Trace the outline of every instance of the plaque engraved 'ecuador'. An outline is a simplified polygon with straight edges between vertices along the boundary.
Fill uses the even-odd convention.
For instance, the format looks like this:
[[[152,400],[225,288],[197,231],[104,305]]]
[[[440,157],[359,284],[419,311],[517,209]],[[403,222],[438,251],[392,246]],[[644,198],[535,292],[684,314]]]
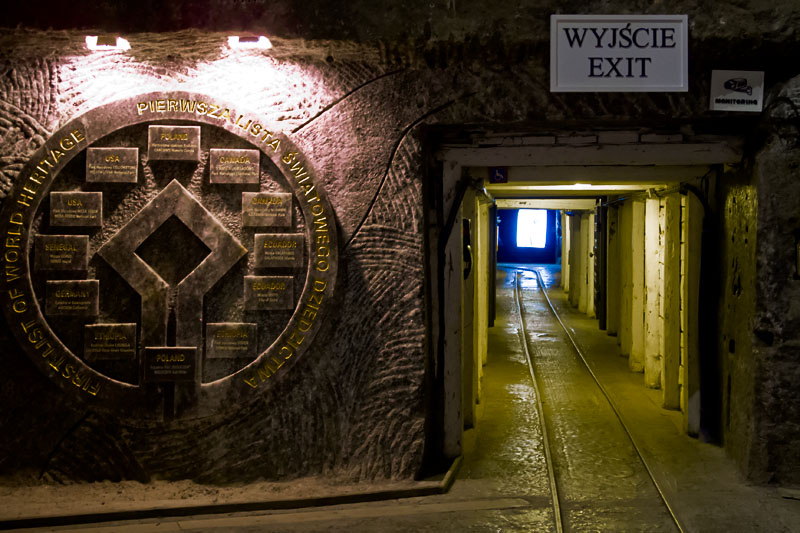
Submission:
[[[257,342],[257,325],[253,323],[208,323],[206,327],[206,357],[210,359],[221,359],[244,358],[251,359],[256,356]]]
[[[53,316],[73,316],[90,317],[97,316],[99,312],[99,280],[47,280],[46,285],[46,314]]]
[[[288,193],[258,193],[242,192],[242,225],[248,227],[287,227],[292,225],[292,195]]]
[[[255,268],[261,268],[284,267],[298,267],[302,264],[303,254],[303,244],[304,240],[302,234],[255,234],[254,238]]]
[[[84,327],[84,356],[87,361],[112,360],[134,360],[136,356],[136,323],[125,323],[123,324],[89,324]]]
[[[50,225],[54,226],[77,227],[102,227],[102,192],[51,192],[50,197]]]
[[[87,148],[86,181],[102,183],[136,183],[138,176],[138,148],[132,147],[120,147],[116,148]]]
[[[148,127],[148,160],[177,160],[200,161],[200,128],[196,126],[166,126],[154,125]]]
[[[244,281],[244,288],[245,308],[248,310],[271,310],[290,309],[294,308],[293,293],[293,278],[289,276],[245,276]]]
[[[88,235],[36,235],[34,239],[34,268],[38,271],[50,270],[55,271],[88,271],[88,259],[89,239]]]
[[[197,351],[195,347],[144,347],[144,381],[149,383],[194,382],[197,364]]]
[[[209,182],[213,184],[259,184],[260,153],[256,150],[242,149],[211,149],[210,151],[210,159]]]

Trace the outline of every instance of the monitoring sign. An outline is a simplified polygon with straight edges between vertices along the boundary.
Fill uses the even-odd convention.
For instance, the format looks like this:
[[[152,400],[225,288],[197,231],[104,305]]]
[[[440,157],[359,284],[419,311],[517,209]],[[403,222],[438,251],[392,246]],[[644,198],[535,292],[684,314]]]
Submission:
[[[732,111],[761,112],[763,107],[764,71],[747,71],[713,70],[711,80],[710,109],[717,111]]]
[[[686,15],[551,15],[551,92],[688,92],[688,19]]]

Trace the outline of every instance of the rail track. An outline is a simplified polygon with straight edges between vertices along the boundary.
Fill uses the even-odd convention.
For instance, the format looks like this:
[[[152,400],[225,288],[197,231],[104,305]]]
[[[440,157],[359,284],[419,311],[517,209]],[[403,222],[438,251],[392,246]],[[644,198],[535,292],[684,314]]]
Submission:
[[[552,429],[554,422],[552,415],[548,416],[545,406],[547,399],[541,376],[537,373],[529,339],[525,305],[520,284],[520,270],[531,272],[536,276],[537,288],[546,302],[546,306],[555,318],[568,341],[569,349],[573,350],[583,370],[587,372],[612,412],[616,421],[626,437],[668,515],[677,532],[684,533],[684,529],[673,508],[670,504],[652,470],[608,393],[590,366],[581,348],[570,331],[566,326],[549,296],[541,274],[536,268],[523,268],[515,266],[514,281],[514,299],[520,323],[518,331],[535,392],[539,420],[542,431],[544,454],[546,459],[555,523],[555,530],[559,533],[580,528],[573,528],[565,510],[563,483],[557,461],[556,447],[560,444],[554,439]]]

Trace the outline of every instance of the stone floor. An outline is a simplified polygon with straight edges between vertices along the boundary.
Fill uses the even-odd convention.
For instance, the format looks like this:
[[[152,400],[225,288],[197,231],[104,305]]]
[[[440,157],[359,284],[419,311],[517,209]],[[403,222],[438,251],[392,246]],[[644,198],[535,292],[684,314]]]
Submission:
[[[555,531],[540,423],[536,411],[536,395],[518,333],[519,319],[513,298],[512,269],[499,270],[496,326],[490,330],[490,342],[477,428],[466,431],[464,460],[457,480],[448,494],[344,505],[274,511],[260,511],[86,524],[41,530],[107,532],[226,531]],[[677,531],[659,497],[644,474],[643,466],[591,381],[544,302],[532,272],[521,269],[526,326],[552,440],[567,531]],[[558,270],[544,271],[551,298],[617,408],[685,531],[800,531],[800,501],[783,497],[793,493],[775,488],[749,486],[742,482],[721,449],[683,435],[679,413],[660,409],[659,392],[644,388],[641,375],[628,372],[626,360],[617,354],[615,339],[597,330],[597,322],[569,308],[563,292],[556,288]],[[49,500],[51,513],[59,511],[59,498]],[[318,494],[318,484],[306,487]]]

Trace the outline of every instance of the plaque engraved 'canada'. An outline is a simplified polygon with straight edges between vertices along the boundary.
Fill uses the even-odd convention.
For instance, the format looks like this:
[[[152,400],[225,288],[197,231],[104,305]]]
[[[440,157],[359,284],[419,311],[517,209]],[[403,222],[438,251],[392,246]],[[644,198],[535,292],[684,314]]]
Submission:
[[[259,184],[260,153],[256,150],[242,149],[217,149],[211,148],[210,155],[209,184]]]
[[[242,225],[248,227],[287,227],[292,225],[292,195],[288,193],[256,193],[242,192]]]

